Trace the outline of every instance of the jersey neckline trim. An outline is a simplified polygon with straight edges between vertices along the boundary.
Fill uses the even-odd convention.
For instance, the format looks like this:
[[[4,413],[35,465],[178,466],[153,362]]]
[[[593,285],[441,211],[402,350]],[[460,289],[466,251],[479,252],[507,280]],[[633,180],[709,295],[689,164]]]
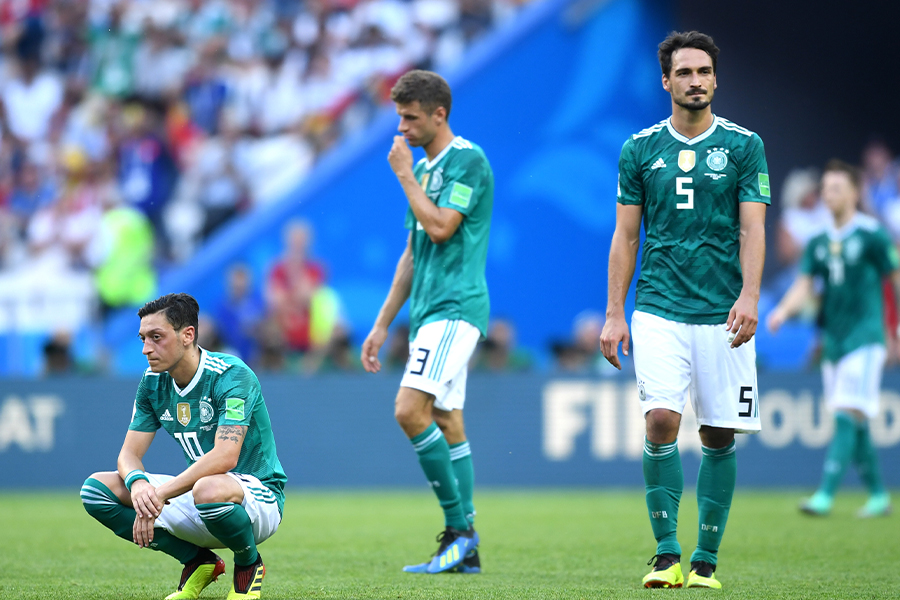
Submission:
[[[688,138],[677,131],[675,129],[671,123],[671,116],[664,121],[670,134],[677,140],[688,145],[694,145],[708,138],[716,129],[719,123],[719,118],[715,115],[713,115],[713,121],[710,127],[705,131],[699,135],[693,138]]]
[[[851,235],[859,229],[865,229],[869,221],[870,217],[857,211],[851,219],[844,225],[840,229],[836,228],[833,221],[828,227],[827,232],[828,238],[835,241],[842,241]]]
[[[197,370],[189,384],[182,390],[178,386],[173,377],[172,381],[175,392],[181,397],[186,396],[198,383],[202,375],[207,359],[208,354],[206,350],[201,347],[200,348],[201,355]]]
[[[449,151],[453,147],[453,143],[461,138],[461,136],[455,136],[439,154],[432,160],[428,161],[426,156],[425,162],[425,166],[426,170],[429,170],[437,164]]]

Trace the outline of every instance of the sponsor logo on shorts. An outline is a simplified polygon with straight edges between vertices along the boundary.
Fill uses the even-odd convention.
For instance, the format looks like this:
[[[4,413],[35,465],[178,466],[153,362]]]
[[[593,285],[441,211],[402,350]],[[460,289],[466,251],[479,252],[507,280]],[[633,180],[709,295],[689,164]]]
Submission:
[[[646,392],[643,380],[639,380],[637,386],[638,384],[638,390],[639,400],[641,401],[645,401],[646,399]]]

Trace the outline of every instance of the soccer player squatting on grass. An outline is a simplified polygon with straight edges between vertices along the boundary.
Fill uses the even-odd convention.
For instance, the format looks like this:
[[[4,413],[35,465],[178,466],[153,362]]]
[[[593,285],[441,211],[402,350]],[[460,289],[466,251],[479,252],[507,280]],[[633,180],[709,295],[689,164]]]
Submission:
[[[451,89],[441,77],[428,71],[411,71],[402,76],[391,91],[401,123],[387,159],[409,202],[405,224],[410,232],[385,301],[362,347],[361,358],[365,370],[374,374],[381,369],[377,354],[387,338],[389,327],[406,300],[410,299],[410,354],[395,402],[395,417],[414,447],[422,468],[444,512],[446,529],[438,536],[439,548],[432,560],[403,568],[407,573],[480,572],[479,538],[474,529],[473,474],[471,451],[464,430],[463,411],[466,387],[467,365],[479,339],[486,335],[490,303],[485,277],[486,256],[492,214],[494,178],[482,148],[452,133],[448,121],[451,105]],[[426,157],[415,164],[408,144],[425,150]]]
[[[822,373],[825,401],[834,412],[834,435],[826,457],[821,484],[816,493],[800,505],[801,511],[813,515],[827,515],[831,510],[834,496],[851,460],[855,463],[869,493],[868,502],[858,511],[861,518],[888,515],[891,509],[890,498],[883,484],[877,455],[869,430],[869,420],[878,414],[881,377],[886,354],[883,315],[882,278],[890,276],[898,299],[900,299],[900,259],[888,233],[875,219],[857,211],[861,190],[860,176],[854,167],[836,159],[826,164],[821,183],[821,195],[833,218],[833,224],[827,231],[810,240],[801,259],[801,273],[783,298],[767,317],[767,326],[774,334],[787,319],[804,309],[815,295],[814,282],[818,279],[822,284],[821,323],[823,347]]]
[[[271,424],[257,377],[238,357],[206,351],[197,345],[199,306],[194,298],[186,294],[168,294],[143,306],[137,313],[141,320],[139,334],[148,364],[136,394],[132,419],[117,461],[117,471],[93,473],[81,488],[81,499],[88,513],[125,540],[171,555],[184,565],[178,589],[166,599],[194,599],[225,570],[224,561],[209,549],[227,547],[234,552],[233,584],[228,600],[259,598],[265,568],[256,546],[276,532],[282,518],[286,477],[277,455]],[[147,474],[141,461],[161,426],[180,443],[189,466],[177,476]]]
[[[715,575],[717,555],[731,505],[736,479],[735,433],[754,433],[760,431],[754,336],[758,320],[757,308],[765,253],[764,221],[770,193],[763,143],[757,134],[713,114],[710,107],[716,85],[717,48],[711,37],[695,31],[684,33],[673,32],[658,46],[663,88],[672,96],[672,117],[629,137],[620,155],[616,227],[610,249],[607,318],[601,337],[601,352],[619,369],[618,344],[627,356],[630,338],[623,308],[635,268],[642,219],[646,235],[631,325],[638,393],[646,425],[643,465],[648,513],[657,545],[653,570],[643,578],[644,587],[722,587]],[[677,436],[688,391],[698,421],[702,455],[697,485],[699,543],[690,558],[691,570],[685,583],[680,563],[681,549],[676,536],[678,510],[684,483]]]

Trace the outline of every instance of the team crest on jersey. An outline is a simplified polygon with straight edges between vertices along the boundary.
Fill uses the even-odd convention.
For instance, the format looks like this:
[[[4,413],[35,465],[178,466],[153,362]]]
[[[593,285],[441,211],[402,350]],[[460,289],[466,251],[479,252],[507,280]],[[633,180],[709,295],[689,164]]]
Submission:
[[[202,423],[208,423],[212,420],[214,413],[212,405],[204,400],[200,402],[200,418]]]
[[[846,259],[848,263],[853,263],[857,262],[862,253],[862,241],[857,237],[852,237],[846,240],[844,250]]]
[[[439,191],[443,184],[442,168],[438,168],[432,173],[430,180],[430,191]]]
[[[706,160],[707,166],[714,171],[721,171],[725,169],[728,163],[728,157],[727,155],[729,151],[723,148],[715,148],[707,151],[709,154]]]
[[[186,427],[190,423],[191,419],[191,411],[190,404],[186,402],[182,402],[177,404],[176,410],[177,414],[177,419],[179,423]]]
[[[691,171],[694,167],[696,163],[696,153],[692,150],[680,150],[678,157],[678,165],[681,170],[685,172]]]

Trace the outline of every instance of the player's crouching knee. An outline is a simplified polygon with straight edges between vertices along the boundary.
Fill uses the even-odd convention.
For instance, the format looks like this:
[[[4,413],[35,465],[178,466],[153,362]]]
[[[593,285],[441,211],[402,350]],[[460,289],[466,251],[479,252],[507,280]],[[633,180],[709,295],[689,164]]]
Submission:
[[[82,503],[86,511],[93,516],[110,508],[121,504],[115,492],[115,482],[112,477],[118,478],[118,474],[109,472],[96,472],[86,479],[81,489],[80,494]]]
[[[194,485],[192,492],[195,505],[231,501],[230,495],[230,490],[227,484],[227,480],[223,480],[221,476],[213,476],[209,477],[202,477]]]

